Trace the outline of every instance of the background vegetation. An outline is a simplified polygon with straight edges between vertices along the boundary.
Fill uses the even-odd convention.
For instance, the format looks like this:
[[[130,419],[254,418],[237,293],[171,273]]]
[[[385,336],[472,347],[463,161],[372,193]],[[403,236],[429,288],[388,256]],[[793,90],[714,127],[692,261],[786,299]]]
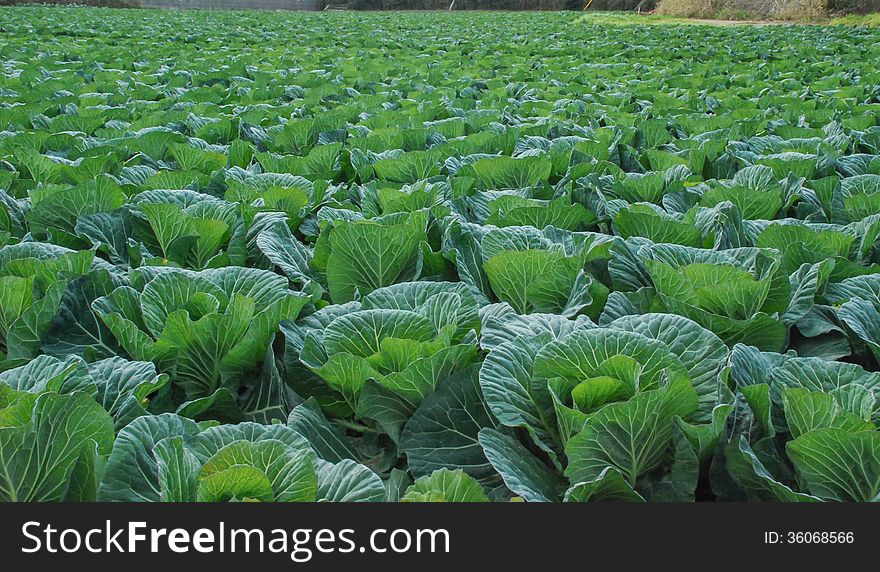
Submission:
[[[775,19],[804,21],[823,20],[833,15],[848,14],[863,14],[880,10],[880,0],[660,0],[657,9],[659,13],[677,17],[739,19]]]

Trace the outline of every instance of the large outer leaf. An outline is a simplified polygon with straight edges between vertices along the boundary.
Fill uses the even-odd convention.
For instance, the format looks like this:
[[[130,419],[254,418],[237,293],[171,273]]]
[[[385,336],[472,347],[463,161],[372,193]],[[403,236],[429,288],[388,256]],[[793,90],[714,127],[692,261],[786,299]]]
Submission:
[[[687,370],[699,398],[700,408],[696,420],[708,420],[714,407],[725,397],[721,372],[726,364],[729,352],[723,341],[709,331],[690,320],[680,316],[668,314],[645,314],[643,315],[622,317],[610,323],[608,327],[635,332],[652,339],[663,342],[669,350],[679,358]]]
[[[6,337],[7,359],[12,360],[22,360],[34,357],[38,347],[50,329],[53,319],[58,311],[67,282],[62,280],[51,285],[42,298],[30,305],[10,327]]]
[[[295,448],[279,440],[269,438],[256,441],[240,440],[230,443],[217,451],[202,465],[199,473],[200,489],[207,478],[213,483],[209,486],[215,491],[224,486],[217,478],[212,478],[239,467],[247,466],[256,468],[269,479],[273,494],[273,500],[280,502],[305,502],[314,501],[317,490],[317,478],[313,464],[314,454],[309,447]],[[199,495],[204,495],[200,490]]]
[[[344,303],[355,299],[356,292],[364,295],[384,286],[416,278],[420,243],[424,238],[424,232],[409,222],[393,225],[384,225],[369,221],[336,223],[330,236],[331,248],[326,269],[330,295],[335,303]]]
[[[548,158],[542,156],[521,158],[499,157],[488,158],[478,160],[470,166],[477,178],[486,189],[516,189],[534,185],[541,181],[546,181],[550,174],[553,165]]]
[[[265,229],[256,237],[256,244],[260,251],[289,278],[296,283],[305,284],[311,279],[309,265],[312,255],[311,250],[294,238],[287,223],[283,221],[278,221]]]
[[[876,357],[880,360],[880,313],[871,303],[860,298],[854,298],[844,304],[839,311],[839,317],[860,339],[864,340]]]
[[[53,193],[48,197],[40,201],[31,209],[27,215],[28,222],[34,230],[44,230],[48,228],[60,228],[73,233],[78,216],[112,211],[122,206],[125,200],[125,196],[121,189],[109,178],[103,177],[82,183],[75,187]]]
[[[400,501],[405,502],[488,502],[488,499],[479,483],[463,471],[459,469],[454,471],[444,468],[417,479],[415,483],[409,487]]]
[[[478,437],[485,454],[494,468],[501,476],[507,488],[527,501],[542,502],[558,501],[564,488],[561,478],[551,469],[536,458],[521,444],[511,437],[493,429],[485,428],[479,432]]]
[[[494,427],[496,422],[485,404],[478,380],[478,367],[472,366],[443,381],[437,391],[427,396],[406,425],[402,434],[398,450],[407,457],[411,471],[415,477],[424,476],[439,468],[461,469],[478,480],[491,481],[496,477],[496,473],[486,458],[478,439],[479,431],[486,427]]]
[[[842,429],[819,429],[805,434],[787,444],[788,453],[799,473],[803,477],[810,492],[816,496],[828,500],[864,502],[880,502],[880,433],[875,431],[852,433]]]
[[[147,413],[144,404],[148,396],[162,388],[168,381],[168,376],[164,374],[157,374],[155,367],[152,363],[131,361],[116,357],[103,360],[89,364],[89,373],[94,378],[101,404],[113,417],[117,428],[122,428],[134,419]]]
[[[563,253],[532,249],[523,251],[507,250],[492,257],[483,264],[493,290],[500,300],[507,302],[520,313],[525,314],[533,312],[554,312],[572,316],[593,301],[588,289],[589,279],[584,277],[578,282],[578,277],[584,275],[580,270],[581,262],[579,258],[565,257]],[[566,312],[569,305],[574,307],[574,312]],[[572,300],[573,295],[583,300]],[[578,293],[574,294],[572,289],[577,289]]]
[[[196,500],[198,487],[198,475],[200,467],[200,463],[193,453],[187,449],[183,435],[166,438],[158,442],[153,449],[158,471],[158,482],[161,502],[191,502]]]
[[[365,466],[348,459],[346,459],[334,464],[319,460],[317,472],[318,484],[316,500],[320,502],[380,502],[385,500],[386,493],[383,483],[379,476]]]
[[[77,356],[71,356],[64,360],[42,355],[17,368],[11,369],[0,373],[0,382],[16,390],[37,393],[48,391],[63,393],[75,389],[83,391],[96,391],[93,380],[84,361]]]
[[[323,414],[320,407],[314,397],[296,407],[291,413],[288,419],[287,425],[306,438],[319,458],[334,463],[338,463],[347,460],[357,460],[358,456],[341,430],[331,424]]]
[[[389,286],[374,291],[362,299],[362,309],[397,309],[417,312],[430,319],[438,331],[451,324],[456,325],[457,338],[471,330],[480,330],[480,318],[478,312],[478,303],[468,288],[463,283],[439,282],[425,282],[410,282]]]
[[[531,337],[546,334],[555,339],[564,337],[576,329],[593,327],[595,325],[585,316],[579,316],[573,320],[557,314],[549,314],[535,313],[524,315],[517,314],[507,303],[501,303],[484,306],[481,310],[482,326],[480,344],[483,349],[491,351],[504,342],[512,341],[521,336]]]
[[[26,409],[22,414],[27,421],[21,425],[4,423],[0,429],[0,499],[7,501],[58,501],[64,499],[71,483],[71,475],[85,450],[91,452],[92,463],[96,462],[95,453],[104,456],[109,454],[113,443],[114,432],[112,418],[86,394],[62,395],[46,393],[33,400],[25,399],[10,407]]]
[[[573,484],[565,494],[565,502],[644,502],[644,498],[637,492],[633,488],[617,470],[609,466],[602,470],[600,474],[592,480]]]
[[[381,350],[380,343],[386,338],[395,338],[419,341],[428,341],[436,335],[436,331],[432,323],[426,318],[418,314],[404,310],[379,309],[356,312],[343,316],[335,320],[324,330],[323,337],[324,348],[330,356],[343,352],[359,357],[367,357]]]
[[[249,388],[249,392],[243,399],[242,410],[247,420],[265,424],[270,424],[277,421],[286,422],[292,408],[301,398],[295,395],[280,376],[272,342],[270,342],[266,351],[261,371],[254,386]]]
[[[179,436],[187,440],[198,432],[198,426],[191,420],[172,414],[163,414],[154,416],[144,416],[136,419],[120,431],[105,469],[99,492],[99,500],[106,501],[135,502],[158,502],[171,493],[165,493],[162,487],[160,461],[154,452],[156,445],[164,439]]]
[[[738,440],[730,443],[726,447],[725,458],[728,470],[738,485],[744,489],[750,499],[771,502],[815,502],[821,500],[816,497],[798,492],[775,478],[767,469],[749,445],[744,436],[740,436]]]
[[[606,406],[590,418],[583,431],[570,439],[565,449],[570,463],[565,473],[573,483],[591,481],[599,477],[607,467],[616,468],[633,487],[638,478],[657,466],[672,443],[673,421],[675,417],[687,417],[697,409],[697,398],[693,388],[687,380],[677,379],[665,388],[640,393],[628,401]]]
[[[839,428],[849,432],[868,431],[876,430],[874,425],[852,413],[846,411],[835,401],[834,396],[819,392],[813,392],[800,388],[790,388],[785,391],[783,400],[786,419],[789,430],[793,438],[797,438],[802,435],[818,429]]]
[[[278,441],[290,448],[297,451],[310,449],[309,443],[300,433],[289,427],[280,424],[266,425],[250,422],[246,422],[238,424],[227,424],[212,426],[193,436],[189,443],[189,447],[203,463],[221,449],[237,441],[246,441],[252,443],[257,443],[268,440]]]
[[[524,427],[532,436],[538,445],[550,451],[559,440],[556,427],[556,417],[547,381],[535,378],[532,371],[535,357],[541,348],[553,339],[548,333],[531,337],[522,336],[512,341],[501,344],[492,351],[482,364],[479,375],[480,385],[487,404],[495,417],[502,424],[509,427]]]
[[[540,350],[535,358],[534,367],[534,375],[543,379],[562,378],[583,381],[593,376],[594,372],[608,359],[620,355],[627,356],[633,359],[642,366],[640,381],[641,390],[657,387],[662,373],[667,370],[686,374],[686,369],[679,358],[669,350],[665,344],[634,332],[598,328],[592,329],[576,330],[563,339],[549,343]]]

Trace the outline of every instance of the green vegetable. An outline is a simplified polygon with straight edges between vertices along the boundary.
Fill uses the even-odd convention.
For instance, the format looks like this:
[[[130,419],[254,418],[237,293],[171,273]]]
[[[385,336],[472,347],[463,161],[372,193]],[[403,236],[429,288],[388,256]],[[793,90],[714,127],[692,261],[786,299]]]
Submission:
[[[0,87],[0,501],[533,501],[880,501],[880,98],[880,31],[817,26],[776,28],[614,25],[568,13],[318,13],[117,11],[68,7],[3,8]]]

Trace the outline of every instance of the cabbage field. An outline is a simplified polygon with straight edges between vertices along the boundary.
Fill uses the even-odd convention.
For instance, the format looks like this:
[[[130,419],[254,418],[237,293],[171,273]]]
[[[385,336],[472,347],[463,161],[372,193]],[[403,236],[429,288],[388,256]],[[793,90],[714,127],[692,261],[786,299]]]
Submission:
[[[185,12],[67,8],[2,8],[0,23],[0,501],[69,501],[877,501],[880,496],[880,30],[836,27],[641,25],[564,13],[357,13]]]

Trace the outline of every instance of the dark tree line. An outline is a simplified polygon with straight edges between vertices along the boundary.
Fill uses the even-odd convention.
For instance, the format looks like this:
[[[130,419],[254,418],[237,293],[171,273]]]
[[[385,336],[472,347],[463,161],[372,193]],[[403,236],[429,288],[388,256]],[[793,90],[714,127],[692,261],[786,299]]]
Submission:
[[[829,0],[829,8],[832,12],[849,13],[866,13],[880,11],[880,0]]]

